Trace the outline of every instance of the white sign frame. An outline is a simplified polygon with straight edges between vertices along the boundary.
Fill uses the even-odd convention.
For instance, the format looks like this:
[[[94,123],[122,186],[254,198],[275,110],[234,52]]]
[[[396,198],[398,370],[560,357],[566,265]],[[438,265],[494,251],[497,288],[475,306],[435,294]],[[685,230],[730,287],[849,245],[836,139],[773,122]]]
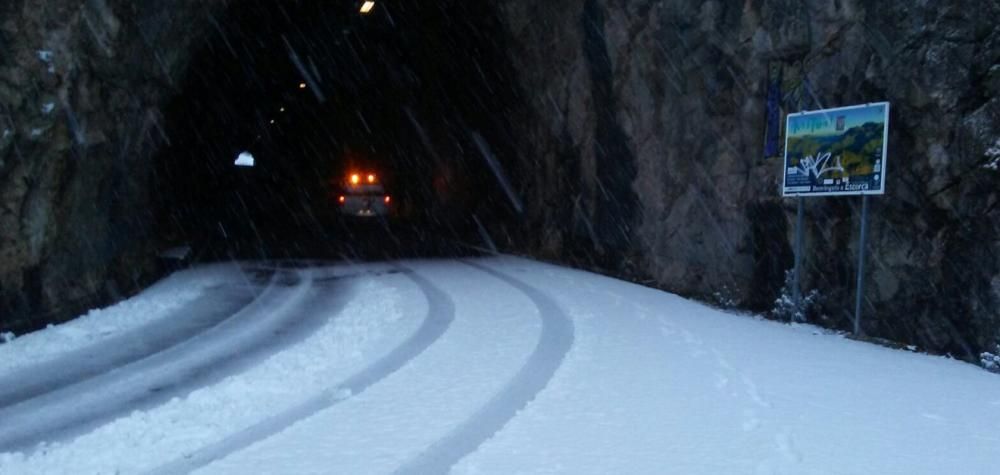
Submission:
[[[785,146],[782,164],[783,172],[782,197],[842,196],[884,195],[886,187],[885,179],[887,174],[887,160],[890,102],[877,102],[849,106],[788,114],[786,118],[785,131]],[[793,119],[814,115],[824,115],[829,120],[831,115],[855,109],[878,107],[884,107],[884,116],[883,137],[881,155],[881,162],[875,179],[880,184],[878,189],[835,191],[806,191],[799,189],[790,189],[787,184],[790,168],[788,156],[790,132],[790,126]],[[814,186],[810,185],[810,189]]]

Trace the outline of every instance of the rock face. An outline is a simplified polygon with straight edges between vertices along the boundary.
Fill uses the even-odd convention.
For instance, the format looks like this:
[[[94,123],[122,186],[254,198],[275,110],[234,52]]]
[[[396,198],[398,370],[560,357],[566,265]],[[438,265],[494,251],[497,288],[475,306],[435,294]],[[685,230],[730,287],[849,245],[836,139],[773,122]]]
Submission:
[[[767,312],[781,292],[792,258],[795,204],[779,197],[781,159],[764,155],[765,137],[776,137],[766,117],[769,94],[784,112],[886,100],[892,103],[887,195],[873,198],[864,332],[971,359],[1000,340],[1000,173],[989,147],[1000,147],[1000,29],[995,28],[999,0],[935,2],[852,0],[513,0],[494,3],[509,35],[505,39],[525,104],[511,104],[519,158],[507,163],[523,197],[526,231],[510,241],[525,252],[623,276],[728,306]],[[227,0],[126,0],[48,1],[8,0],[0,4],[0,329],[81,310],[95,297],[129,290],[150,271],[153,242],[154,151],[169,140],[159,109],[177,89],[196,42]],[[806,200],[805,289],[820,293],[810,319],[835,328],[850,328],[860,199],[814,198]]]
[[[519,169],[528,227],[545,231],[518,244],[542,255],[633,278],[684,294],[759,311],[771,309],[793,260],[794,201],[780,199],[781,158],[764,156],[769,86],[780,87],[782,113],[878,101],[892,102],[886,196],[872,198],[864,332],[971,359],[1000,339],[1000,174],[991,167],[987,149],[1000,138],[1000,30],[994,26],[1000,7],[998,0],[937,2],[834,0],[557,0],[548,2],[503,2],[500,8],[512,40],[511,52],[530,111],[522,122]],[[805,290],[818,290],[821,304],[810,317],[826,326],[848,329],[852,321],[860,198],[813,198],[806,200]]]
[[[168,3],[152,0],[27,1],[8,0],[0,4],[0,328],[17,328],[29,324],[28,317],[43,321],[80,311],[97,301],[135,287],[149,273],[152,261],[151,238],[152,152],[169,139],[160,126],[159,106],[172,94],[187,62],[190,47],[224,0],[182,0]]]

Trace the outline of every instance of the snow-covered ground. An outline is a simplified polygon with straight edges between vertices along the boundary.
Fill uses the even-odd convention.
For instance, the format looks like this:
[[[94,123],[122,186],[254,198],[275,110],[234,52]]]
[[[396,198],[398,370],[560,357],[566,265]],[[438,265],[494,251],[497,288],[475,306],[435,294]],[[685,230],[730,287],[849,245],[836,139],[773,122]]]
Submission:
[[[809,326],[792,326],[721,312],[670,294],[592,274],[515,258],[498,258],[347,265],[311,262],[221,264],[177,273],[134,298],[72,322],[20,337],[0,346],[0,474],[71,473],[460,473],[890,474],[1000,474],[1000,377],[963,363],[851,341]]]
[[[138,296],[111,307],[92,311],[70,322],[19,337],[16,345],[0,345],[0,374],[28,367],[39,361],[49,360],[104,341],[109,337],[122,335],[133,329],[141,328],[152,322],[184,312],[181,307],[192,304],[209,289],[225,284],[240,284],[241,275],[239,266],[231,264],[219,264],[178,272],[157,283]],[[202,303],[210,305],[221,299],[215,298]]]

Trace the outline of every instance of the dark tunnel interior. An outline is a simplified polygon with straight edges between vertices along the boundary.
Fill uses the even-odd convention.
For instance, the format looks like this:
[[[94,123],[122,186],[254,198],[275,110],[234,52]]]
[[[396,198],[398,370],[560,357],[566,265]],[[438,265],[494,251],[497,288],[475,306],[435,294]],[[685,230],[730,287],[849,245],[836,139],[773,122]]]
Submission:
[[[519,103],[512,68],[503,53],[502,29],[494,11],[482,2],[381,1],[368,15],[359,12],[360,2],[234,2],[196,51],[178,95],[165,110],[167,134],[171,141],[156,161],[157,212],[164,244],[188,243],[206,258],[359,257],[381,258],[451,252],[451,243],[476,239],[477,221],[511,219],[517,211],[506,199],[491,161],[511,166],[516,149],[511,110]],[[391,214],[372,219],[340,216],[336,203],[343,178],[350,172],[376,173],[392,199]],[[236,156],[245,151],[253,155],[254,167],[235,167]]]

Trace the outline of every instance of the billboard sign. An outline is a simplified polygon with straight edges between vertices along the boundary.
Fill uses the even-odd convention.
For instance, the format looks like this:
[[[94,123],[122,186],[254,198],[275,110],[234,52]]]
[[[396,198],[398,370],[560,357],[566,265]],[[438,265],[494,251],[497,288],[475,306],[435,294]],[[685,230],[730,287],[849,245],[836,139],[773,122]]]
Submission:
[[[782,196],[816,196],[884,194],[889,115],[889,102],[869,104],[791,114],[787,115],[784,167]]]

